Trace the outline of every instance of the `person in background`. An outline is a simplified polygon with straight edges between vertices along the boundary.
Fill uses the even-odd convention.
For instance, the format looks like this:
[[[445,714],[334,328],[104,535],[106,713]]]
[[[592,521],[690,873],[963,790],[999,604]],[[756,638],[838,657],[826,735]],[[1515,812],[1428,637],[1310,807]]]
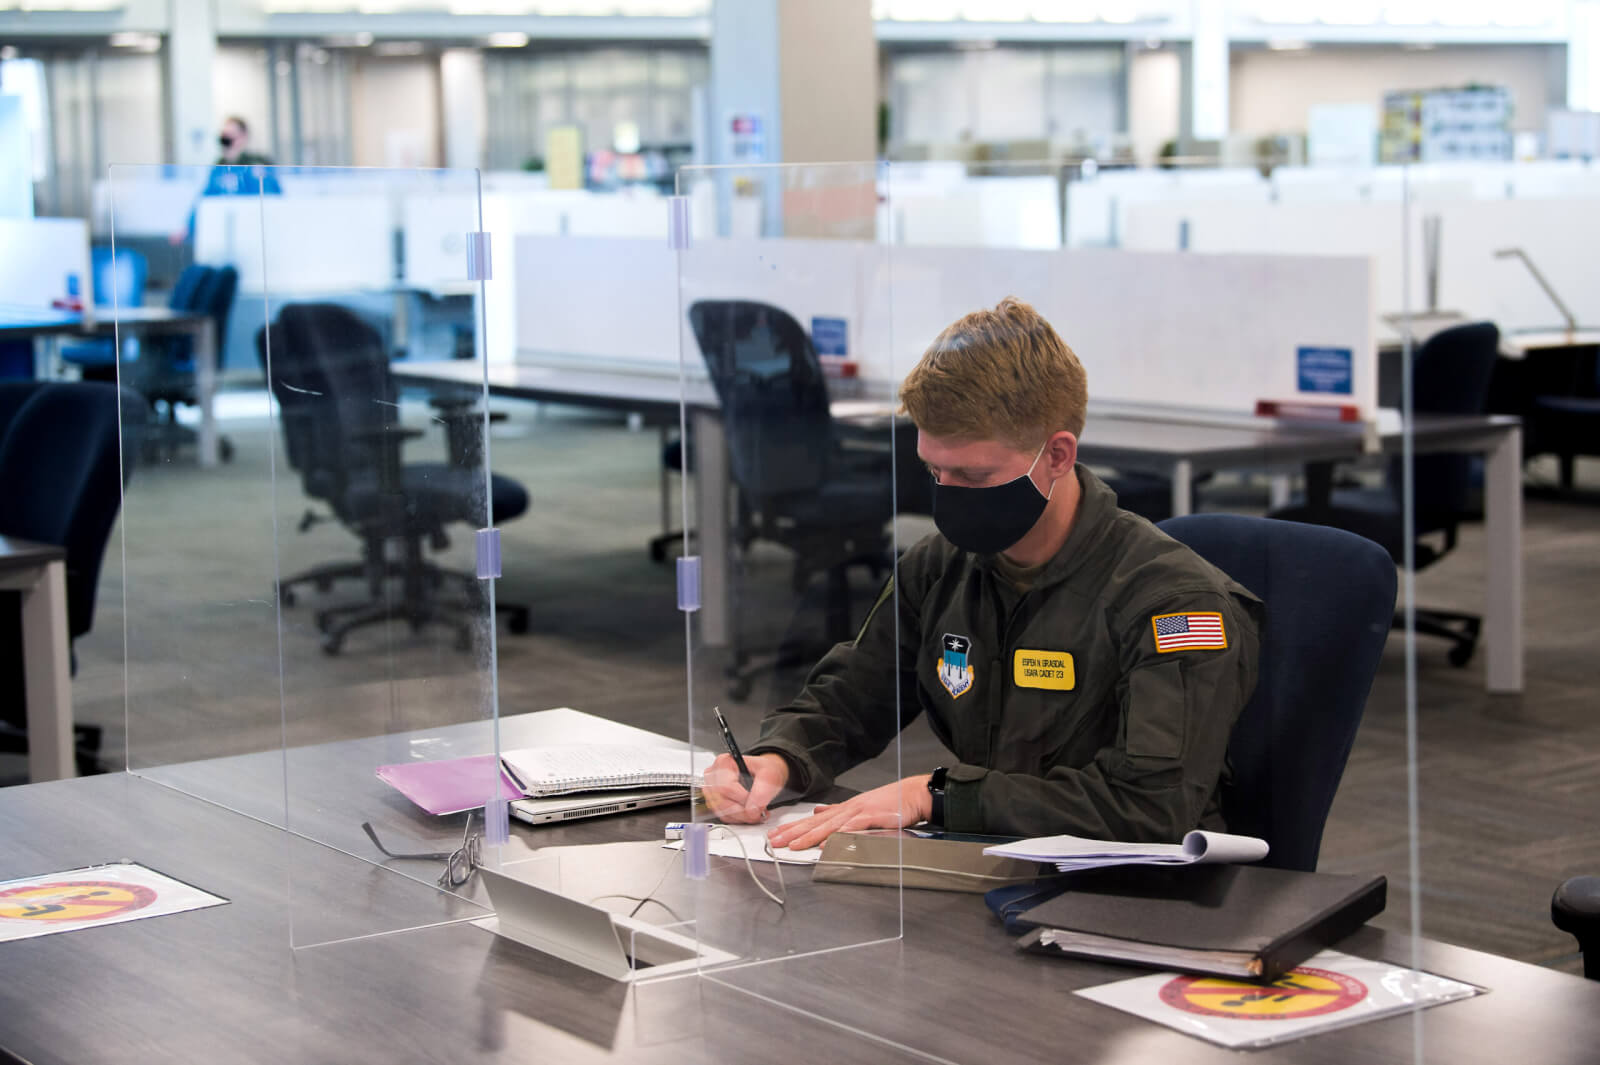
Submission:
[[[249,150],[250,131],[247,122],[240,116],[229,116],[222,124],[218,138],[220,155],[200,196],[252,196],[281,194],[281,188],[275,175],[269,170],[257,170],[274,165],[269,157]],[[198,201],[188,217],[186,230],[172,235],[171,242],[179,245],[194,238]]]
[[[901,386],[901,401],[918,431],[917,451],[933,476],[933,516],[938,530],[907,551],[855,638],[830,650],[791,703],[768,714],[746,757],[753,779],[746,789],[733,759],[722,754],[705,773],[704,798],[724,822],[760,823],[772,803],[825,791],[839,774],[880,753],[904,725],[923,713],[955,761],[834,803],[768,833],[773,846],[813,848],[834,832],[930,823],[953,832],[1029,837],[1063,834],[1132,842],[1175,842],[1193,828],[1224,829],[1219,798],[1230,734],[1257,681],[1261,602],[1241,586],[1145,520],[1119,508],[1113,490],[1076,460],[1088,395],[1083,366],[1049,323],[1026,303],[1010,298],[957,320],[936,338]]]

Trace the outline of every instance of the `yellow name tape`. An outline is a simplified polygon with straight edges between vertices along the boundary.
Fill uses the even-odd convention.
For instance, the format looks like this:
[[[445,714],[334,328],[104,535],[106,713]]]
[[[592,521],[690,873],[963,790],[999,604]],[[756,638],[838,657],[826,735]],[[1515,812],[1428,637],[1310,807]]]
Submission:
[[[1014,665],[1013,674],[1014,684],[1019,687],[1069,691],[1075,687],[1075,674],[1073,657],[1069,652],[1019,649],[1014,654]]]

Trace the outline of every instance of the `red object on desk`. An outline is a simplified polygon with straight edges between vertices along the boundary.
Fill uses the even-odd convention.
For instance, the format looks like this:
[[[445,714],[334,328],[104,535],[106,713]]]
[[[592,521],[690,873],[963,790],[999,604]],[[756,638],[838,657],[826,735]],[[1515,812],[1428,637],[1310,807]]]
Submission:
[[[1300,401],[1263,400],[1257,400],[1255,411],[1256,416],[1321,421],[1355,422],[1360,420],[1359,408],[1349,404],[1330,404]]]

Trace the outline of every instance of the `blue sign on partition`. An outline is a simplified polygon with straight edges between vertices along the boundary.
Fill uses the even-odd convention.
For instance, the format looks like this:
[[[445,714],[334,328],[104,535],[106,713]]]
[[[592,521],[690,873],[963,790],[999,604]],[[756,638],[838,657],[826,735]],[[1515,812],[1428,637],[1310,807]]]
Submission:
[[[1300,392],[1327,393],[1349,395],[1353,393],[1352,376],[1352,350],[1348,348],[1302,346],[1297,348],[1297,365],[1298,387]]]
[[[813,345],[818,355],[827,356],[848,356],[848,339],[847,320],[843,318],[813,317],[811,330]]]

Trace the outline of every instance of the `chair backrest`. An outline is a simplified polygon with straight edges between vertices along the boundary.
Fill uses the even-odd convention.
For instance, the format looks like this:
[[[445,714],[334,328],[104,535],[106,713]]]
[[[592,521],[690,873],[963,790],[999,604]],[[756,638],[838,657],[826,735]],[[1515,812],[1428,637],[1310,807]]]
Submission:
[[[210,276],[211,268],[200,264],[190,264],[181,271],[169,294],[168,305],[171,309],[187,311],[198,309],[201,290]]]
[[[1232,776],[1221,797],[1229,830],[1267,839],[1271,850],[1265,864],[1285,869],[1315,870],[1324,825],[1360,721],[1392,620],[1397,586],[1396,569],[1387,552],[1376,543],[1343,530],[1264,518],[1206,513],[1169,519],[1158,526],[1262,599],[1265,606],[1257,688],[1238,719],[1227,751]]]
[[[758,301],[696,301],[687,313],[720,404],[732,478],[746,498],[758,508],[762,500],[817,491],[827,479],[833,432],[826,381],[810,338],[791,314]]]
[[[1498,356],[1499,332],[1494,323],[1482,322],[1451,327],[1434,334],[1418,350],[1413,363],[1413,406],[1417,413],[1446,414],[1482,414],[1487,408],[1491,379]],[[1464,454],[1417,455],[1414,470],[1416,525],[1419,534],[1453,526],[1472,504],[1472,458]],[[1387,482],[1391,493],[1399,500],[1403,482],[1402,459],[1390,461]]]
[[[352,471],[373,468],[382,457],[379,444],[359,440],[360,433],[396,423],[396,391],[379,332],[347,308],[336,304],[308,303],[283,305],[275,322],[257,333],[257,350],[265,372],[270,358],[269,385],[279,404],[290,465],[301,473],[309,495],[331,500],[341,494]]]
[[[30,379],[28,380],[0,381],[0,442],[3,440],[10,424],[20,410],[39,390],[47,385],[48,381]]]
[[[17,409],[0,437],[0,533],[65,547],[69,630],[74,638],[91,628],[99,574],[109,533],[122,502],[122,479],[118,439],[119,418],[123,403],[134,410],[142,406],[142,400],[107,382],[50,382],[39,385],[31,397]]]
[[[97,306],[107,307],[130,308],[142,305],[148,270],[147,258],[141,253],[129,248],[114,249],[109,246],[95,246],[92,250],[92,270],[94,281],[94,299]]]

